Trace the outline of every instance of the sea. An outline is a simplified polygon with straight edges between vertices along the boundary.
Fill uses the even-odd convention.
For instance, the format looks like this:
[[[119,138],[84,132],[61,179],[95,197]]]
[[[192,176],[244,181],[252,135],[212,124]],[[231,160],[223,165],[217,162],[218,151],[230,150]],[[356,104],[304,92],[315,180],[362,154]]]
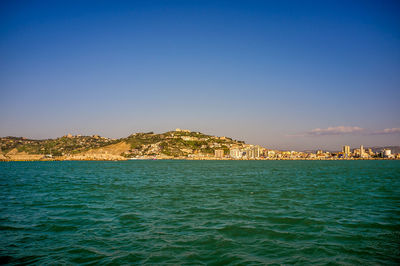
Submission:
[[[400,265],[400,161],[195,161],[165,160],[149,161],[135,160],[115,162],[83,161],[43,162],[0,162],[0,263],[12,265],[28,264],[43,265],[104,265],[166,265],[290,265]]]

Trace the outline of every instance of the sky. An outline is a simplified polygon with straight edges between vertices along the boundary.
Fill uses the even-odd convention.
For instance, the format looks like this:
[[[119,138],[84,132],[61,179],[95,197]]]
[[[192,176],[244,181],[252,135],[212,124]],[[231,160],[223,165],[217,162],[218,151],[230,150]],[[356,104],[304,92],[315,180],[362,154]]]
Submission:
[[[0,1],[0,136],[21,136],[38,139],[59,137],[68,133],[87,135],[97,134],[114,138],[125,137],[133,133],[152,131],[158,133],[180,128],[221,136],[227,136],[269,148],[293,150],[318,149],[340,150],[342,145],[367,146],[400,145],[400,3],[395,1],[179,1],[9,1]]]

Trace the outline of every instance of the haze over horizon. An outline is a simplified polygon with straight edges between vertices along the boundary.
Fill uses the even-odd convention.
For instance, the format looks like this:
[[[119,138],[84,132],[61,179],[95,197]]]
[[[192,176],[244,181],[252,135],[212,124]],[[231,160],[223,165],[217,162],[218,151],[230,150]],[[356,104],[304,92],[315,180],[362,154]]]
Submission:
[[[0,136],[20,136],[32,138],[55,138],[66,134],[99,135],[115,138],[125,137],[132,133],[153,131],[158,133],[173,130],[178,127],[213,135],[226,136],[275,149],[322,149],[339,150],[342,145],[359,146],[379,146],[400,145],[400,21],[398,17],[400,5],[397,1],[151,1],[1,1],[0,7]]]

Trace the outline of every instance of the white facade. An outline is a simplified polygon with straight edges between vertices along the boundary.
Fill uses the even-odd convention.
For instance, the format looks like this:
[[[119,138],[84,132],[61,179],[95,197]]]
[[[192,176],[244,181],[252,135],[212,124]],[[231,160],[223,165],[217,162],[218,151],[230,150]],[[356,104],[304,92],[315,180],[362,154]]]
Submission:
[[[386,148],[383,152],[383,157],[385,157],[386,158],[391,156],[391,150],[387,149]]]
[[[242,153],[240,149],[236,148],[234,149],[230,149],[230,157],[234,159],[238,159],[242,158]]]

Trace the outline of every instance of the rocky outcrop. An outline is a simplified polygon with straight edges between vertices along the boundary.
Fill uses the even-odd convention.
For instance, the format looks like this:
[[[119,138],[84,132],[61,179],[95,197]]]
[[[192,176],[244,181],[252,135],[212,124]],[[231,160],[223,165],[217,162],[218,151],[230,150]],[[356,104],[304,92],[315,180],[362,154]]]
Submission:
[[[3,155],[5,154],[0,153],[0,160],[7,160],[7,158]]]
[[[87,151],[80,153],[67,156],[64,157],[64,159],[69,160],[126,160],[126,158],[120,155],[130,150],[131,146],[125,142],[120,142],[118,143],[102,147],[101,148],[91,149]]]
[[[20,152],[15,148],[13,149],[5,155],[5,156],[7,160],[20,161],[26,161],[35,160],[39,160],[44,158],[44,155],[38,154],[29,154],[25,152]]]

